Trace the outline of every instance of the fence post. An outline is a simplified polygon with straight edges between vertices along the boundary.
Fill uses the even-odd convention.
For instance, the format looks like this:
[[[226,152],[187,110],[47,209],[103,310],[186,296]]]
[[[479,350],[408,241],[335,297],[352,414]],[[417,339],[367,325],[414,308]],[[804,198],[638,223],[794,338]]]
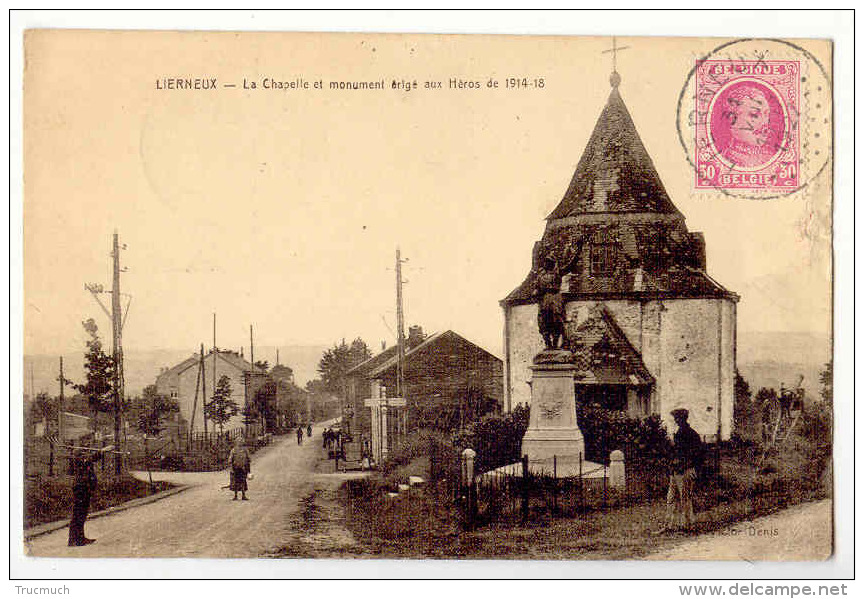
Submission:
[[[583,453],[579,451],[579,509],[580,513],[584,515],[585,511],[584,506],[584,491],[583,468]]]
[[[624,456],[623,452],[620,450],[615,450],[610,453],[609,482],[612,489],[622,489],[626,487],[626,476]]]
[[[523,525],[528,520],[529,512],[529,469],[528,456],[523,454],[522,459],[522,482],[521,489],[522,493],[521,502],[521,512]]]
[[[437,479],[435,470],[436,462],[435,448],[435,444],[432,438],[430,436],[429,441],[429,479],[430,483],[434,483]]]
[[[462,464],[462,483],[465,500],[466,529],[471,530],[475,529],[476,511],[476,489],[474,479],[474,460],[476,456],[476,452],[469,448],[465,448],[461,454]]]
[[[553,478],[552,482],[553,490],[553,515],[557,513],[558,509],[558,491],[557,468],[557,455],[553,455]]]
[[[604,463],[603,484],[603,504],[604,510],[607,506],[608,479],[609,472],[608,474],[608,466]]]

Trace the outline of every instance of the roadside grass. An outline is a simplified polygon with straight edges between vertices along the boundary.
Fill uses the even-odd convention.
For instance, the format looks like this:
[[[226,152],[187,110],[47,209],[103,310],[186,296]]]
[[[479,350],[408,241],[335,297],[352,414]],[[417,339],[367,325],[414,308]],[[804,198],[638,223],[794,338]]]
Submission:
[[[70,518],[72,509],[72,486],[74,477],[65,474],[56,476],[38,475],[26,478],[24,486],[24,529],[42,524]],[[118,476],[101,472],[98,476],[97,488],[91,498],[90,513],[173,488],[174,485],[163,481],[155,481],[152,491],[149,482],[137,480],[126,472]]]
[[[694,535],[709,534],[736,523],[767,515],[797,504],[832,497],[831,448],[813,439],[804,427],[778,448],[766,453],[757,445],[725,444],[718,448],[713,470],[698,482],[694,499],[697,515],[696,527],[686,533],[665,533],[666,503],[661,490],[640,501],[613,502],[574,517],[554,517],[542,512],[533,512],[524,524],[517,515],[501,517],[473,531],[463,531],[460,511],[447,485],[430,483],[393,496],[388,495],[409,474],[420,474],[423,464],[420,459],[390,467],[370,478],[345,482],[340,490],[339,499],[345,511],[345,525],[370,554],[385,558],[497,559],[637,559],[673,546]]]

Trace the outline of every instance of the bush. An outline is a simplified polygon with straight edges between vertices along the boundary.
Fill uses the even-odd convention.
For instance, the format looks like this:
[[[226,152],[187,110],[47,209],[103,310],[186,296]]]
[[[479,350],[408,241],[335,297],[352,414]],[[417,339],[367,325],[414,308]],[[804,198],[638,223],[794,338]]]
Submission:
[[[479,473],[483,473],[501,466],[518,462],[521,457],[521,442],[529,424],[530,408],[519,405],[510,414],[488,416],[468,426],[463,433],[457,435],[454,440],[454,445],[460,451],[469,447],[477,452],[475,471]]]
[[[451,477],[454,464],[458,469],[458,452],[449,435],[433,429],[421,429],[412,432],[402,438],[401,442],[389,454],[384,463],[379,466],[379,470],[385,479],[391,479],[396,475],[400,468],[408,465],[415,461],[428,459],[427,476],[433,480]]]
[[[671,450],[671,442],[658,414],[643,418],[629,417],[623,412],[592,406],[578,405],[577,410],[577,421],[586,442],[586,460],[608,465],[610,452],[616,450],[623,451],[626,463],[640,465],[665,470]]]
[[[183,457],[178,454],[170,454],[161,457],[159,464],[160,470],[175,471],[180,471],[184,470],[185,466]]]

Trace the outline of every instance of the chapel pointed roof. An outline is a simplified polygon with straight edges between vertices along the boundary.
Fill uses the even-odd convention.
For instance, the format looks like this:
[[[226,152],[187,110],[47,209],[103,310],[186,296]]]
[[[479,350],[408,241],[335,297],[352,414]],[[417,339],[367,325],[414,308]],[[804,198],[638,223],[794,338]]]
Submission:
[[[618,90],[619,78],[611,78],[612,88],[606,104],[597,121],[563,199],[546,219],[552,221],[587,214],[610,213],[651,213],[673,215],[683,218],[670,199],[652,161],[639,136],[634,123]]]

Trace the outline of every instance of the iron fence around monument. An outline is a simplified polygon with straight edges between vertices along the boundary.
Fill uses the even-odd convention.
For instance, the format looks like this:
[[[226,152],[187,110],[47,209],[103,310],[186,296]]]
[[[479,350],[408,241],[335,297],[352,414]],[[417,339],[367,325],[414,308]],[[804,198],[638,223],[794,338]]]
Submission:
[[[609,466],[585,461],[580,453],[577,474],[564,475],[557,468],[558,456],[541,464],[530,464],[526,455],[519,464],[477,475],[471,487],[462,487],[457,494],[457,500],[462,508],[465,527],[470,529],[502,521],[521,522],[544,520],[560,517],[567,518],[582,517],[594,511],[651,501],[663,496],[668,485],[668,474],[663,470],[633,467],[627,474],[625,487],[613,488],[609,483]]]

